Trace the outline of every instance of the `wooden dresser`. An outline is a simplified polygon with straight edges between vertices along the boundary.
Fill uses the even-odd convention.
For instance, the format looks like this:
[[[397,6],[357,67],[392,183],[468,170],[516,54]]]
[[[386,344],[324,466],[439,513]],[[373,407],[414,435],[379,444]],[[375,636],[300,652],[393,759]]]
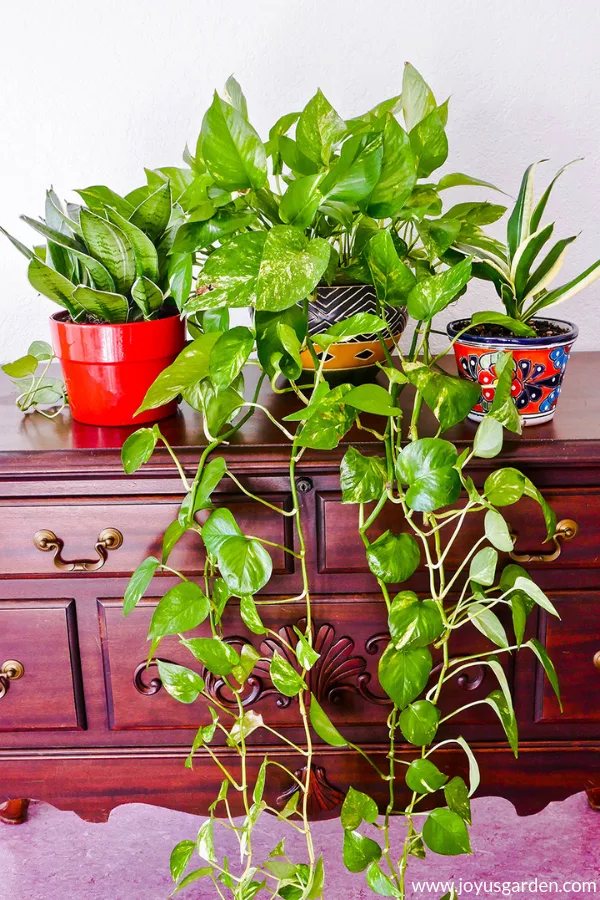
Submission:
[[[129,574],[147,555],[159,553],[162,533],[175,516],[181,499],[180,481],[166,452],[160,452],[132,478],[122,474],[119,447],[131,429],[102,429],[71,422],[68,411],[52,422],[38,415],[22,417],[14,407],[10,384],[3,378],[0,387],[0,751],[0,801],[33,797],[101,822],[115,806],[128,802],[144,802],[203,814],[219,788],[220,772],[199,753],[193,772],[183,766],[193,735],[206,713],[203,702],[184,707],[166,694],[153,667],[145,671],[147,627],[154,607],[172,581],[157,576],[146,600],[125,620],[121,601]],[[563,621],[532,613],[531,627],[550,650],[559,673],[564,701],[563,716],[531,653],[525,651],[505,663],[514,692],[520,727],[520,757],[515,761],[492,711],[480,706],[454,719],[451,734],[462,733],[473,745],[483,772],[480,793],[507,797],[523,815],[586,788],[600,787],[600,396],[594,385],[600,377],[600,354],[578,354],[572,359],[555,422],[529,430],[520,438],[508,435],[501,462],[522,468],[543,491],[561,519],[577,522],[576,537],[545,546],[540,507],[528,500],[506,510],[520,554],[546,554],[547,560],[526,563],[557,606]],[[376,680],[377,660],[386,640],[386,618],[355,527],[356,507],[341,504],[337,469],[344,447],[329,453],[308,451],[298,473],[308,540],[317,648],[322,656],[310,675],[312,689],[331,717],[356,742],[384,755],[387,703]],[[259,412],[224,452],[232,469],[252,492],[284,506],[290,502],[285,448],[271,424]],[[353,752],[322,746],[317,754],[311,809],[315,817],[336,815],[349,783],[380,796],[385,788]],[[265,667],[249,679],[246,702],[301,742],[296,702],[274,692]],[[292,522],[239,495],[232,484],[226,496],[244,530],[292,547]],[[192,473],[203,439],[198,416],[187,409],[160,425]],[[496,686],[491,675],[476,667],[461,675],[447,692],[454,707],[485,696]],[[274,576],[266,590],[273,596],[293,596],[301,582],[293,558],[273,550]],[[172,564],[190,576],[200,575],[203,559],[193,535],[188,534],[173,551]],[[303,605],[262,606],[264,620],[284,635],[303,615]],[[162,644],[160,657],[188,665],[190,658],[173,637]],[[282,771],[280,784],[272,780],[270,802],[282,804],[293,788]],[[231,642],[262,641],[244,630],[237,616],[231,620]],[[472,436],[474,426],[465,423],[444,435],[459,444]],[[454,653],[464,652],[484,638],[462,632]],[[462,754],[445,749],[445,760],[457,773],[465,767]],[[278,416],[288,401],[271,393],[266,401]],[[426,590],[425,573],[418,570],[407,587]],[[269,752],[295,767],[288,750],[272,745]],[[474,470],[481,481],[496,461],[482,461]],[[220,681],[209,675],[208,688],[223,698]],[[363,431],[350,438],[369,452]],[[268,639],[261,651],[268,657],[277,642]],[[6,817],[18,817],[15,805],[5,808]],[[391,520],[380,527],[402,527]]]

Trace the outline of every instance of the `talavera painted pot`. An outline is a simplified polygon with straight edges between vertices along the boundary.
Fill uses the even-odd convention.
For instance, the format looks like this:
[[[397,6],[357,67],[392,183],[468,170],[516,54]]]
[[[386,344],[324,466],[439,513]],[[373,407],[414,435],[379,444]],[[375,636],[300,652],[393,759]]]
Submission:
[[[489,411],[495,394],[496,375],[495,366],[500,354],[512,351],[515,365],[511,392],[524,425],[535,425],[550,421],[554,416],[569,356],[578,334],[578,327],[569,321],[550,319],[543,320],[563,328],[563,334],[549,337],[487,337],[465,333],[454,344],[458,372],[461,377],[481,385],[481,395],[479,401],[468,416],[478,422]],[[448,335],[452,339],[468,324],[468,320],[455,320],[447,326]]]
[[[333,285],[335,286],[318,286],[316,299],[311,301],[308,308],[308,335],[315,335],[323,332],[338,322],[342,321],[357,313],[363,312],[379,315],[380,311],[374,287],[370,285]],[[369,367],[385,360],[385,354],[377,335],[372,333],[356,336],[330,346],[327,352],[324,369],[337,371]],[[392,334],[397,340],[404,330],[407,319],[406,307],[387,307],[386,316]],[[303,367],[307,369],[314,369],[313,359],[307,349],[301,355]],[[394,342],[391,337],[386,337],[385,342],[388,349],[392,348]]]

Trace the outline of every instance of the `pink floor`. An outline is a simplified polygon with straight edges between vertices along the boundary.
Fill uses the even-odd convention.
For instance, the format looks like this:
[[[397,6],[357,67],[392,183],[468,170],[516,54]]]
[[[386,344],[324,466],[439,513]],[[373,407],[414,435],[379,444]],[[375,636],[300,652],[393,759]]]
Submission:
[[[181,839],[194,837],[201,818],[142,805],[130,805],[116,808],[107,824],[91,824],[81,821],[75,814],[56,810],[44,804],[32,804],[29,822],[22,826],[0,826],[0,900],[166,900],[172,887],[167,867],[170,850]],[[559,892],[562,899],[600,897],[600,814],[590,810],[582,793],[562,803],[552,804],[536,816],[520,819],[509,802],[499,799],[482,799],[474,802],[474,826],[471,833],[474,852],[472,857],[447,858],[431,855],[427,860],[417,861],[412,871],[416,879],[455,880],[461,896],[536,898]],[[364,876],[347,874],[338,860],[342,840],[338,821],[315,825],[317,848],[325,853],[327,874],[325,900],[361,900],[375,897],[364,884]],[[179,896],[193,900],[213,900],[210,889],[193,886]],[[270,829],[262,829],[257,842],[268,851],[277,841],[275,822]],[[409,878],[409,898],[439,898],[446,889],[411,891]],[[557,882],[560,889],[542,887],[543,880]],[[516,884],[538,878],[538,887]],[[577,882],[572,886],[563,887],[565,882]]]

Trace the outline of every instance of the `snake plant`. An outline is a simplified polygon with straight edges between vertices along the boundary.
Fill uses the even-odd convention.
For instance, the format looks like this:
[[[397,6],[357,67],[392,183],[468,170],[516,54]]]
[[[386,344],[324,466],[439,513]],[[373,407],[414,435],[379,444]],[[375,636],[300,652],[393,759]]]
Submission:
[[[179,208],[174,205],[170,180],[156,173],[149,173],[149,183],[123,197],[105,186],[95,186],[76,191],[85,203],[63,205],[53,189],[47,190],[44,219],[35,219],[25,216],[20,217],[45,239],[45,244],[30,249],[4,230],[0,229],[29,260],[28,279],[35,289],[67,310],[73,322],[121,323],[154,319],[176,308],[170,287],[169,253],[177,228]]]

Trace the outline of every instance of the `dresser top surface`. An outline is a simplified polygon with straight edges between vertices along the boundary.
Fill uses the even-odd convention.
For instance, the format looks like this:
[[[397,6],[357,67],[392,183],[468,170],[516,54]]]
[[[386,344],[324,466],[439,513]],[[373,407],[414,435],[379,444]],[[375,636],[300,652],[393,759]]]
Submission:
[[[36,413],[24,415],[14,405],[15,394],[8,378],[0,374],[0,478],[38,473],[51,474],[121,474],[120,449],[127,436],[135,431],[135,427],[96,427],[73,422],[68,408],[53,420]],[[600,380],[600,353],[583,352],[572,355],[555,419],[547,424],[525,428],[521,436],[505,433],[503,460],[534,461],[550,464],[565,463],[600,464],[600,394],[597,385]],[[261,411],[257,411],[221,452],[241,468],[282,464],[289,457],[289,443]],[[173,447],[178,448],[184,463],[192,464],[197,458],[199,448],[207,444],[199,414],[184,404],[175,415],[160,422],[160,429]],[[354,428],[336,451],[306,451],[302,465],[317,464],[327,467],[336,464],[348,443],[366,447],[377,442],[368,433]],[[293,394],[273,394],[269,384],[264,383],[260,400],[278,419],[297,408],[299,404]],[[459,445],[472,441],[476,427],[475,423],[465,422],[445,432],[444,437]],[[173,467],[166,452],[158,452],[144,468],[144,474],[158,473]],[[437,432],[437,423],[426,408],[419,423],[421,436],[431,436]],[[251,392],[256,382],[258,367],[250,366],[247,371],[247,395]],[[412,402],[408,388],[402,395],[400,405],[409,409]],[[454,361],[446,358],[447,369],[456,372]],[[371,424],[378,425],[374,416]]]

